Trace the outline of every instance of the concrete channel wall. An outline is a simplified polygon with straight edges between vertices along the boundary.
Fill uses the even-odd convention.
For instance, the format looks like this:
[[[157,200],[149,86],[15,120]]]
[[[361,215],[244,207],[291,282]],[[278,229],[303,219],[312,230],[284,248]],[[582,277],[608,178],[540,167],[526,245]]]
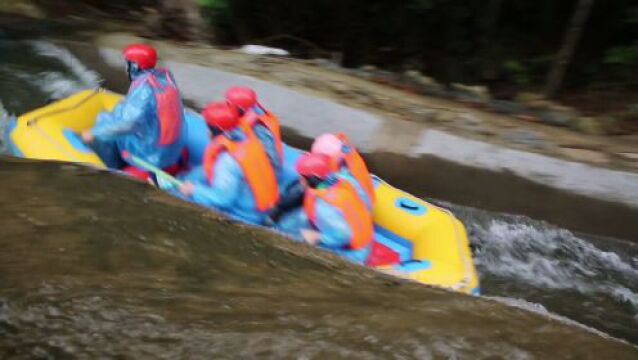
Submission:
[[[172,70],[189,105],[200,108],[210,101],[223,98],[223,91],[229,86],[242,84],[255,88],[264,104],[278,115],[293,145],[307,145],[311,139],[325,132],[344,131],[369,158],[373,169],[382,177],[419,195],[437,197],[462,204],[500,211],[520,213],[546,220],[571,229],[638,240],[638,225],[632,224],[638,217],[638,174],[606,169],[468,139],[412,122],[385,119],[367,112],[342,105],[329,100],[310,96],[254,78],[189,63],[173,61],[165,58],[164,64]],[[120,50],[102,46],[92,57],[103,61],[101,73],[117,71],[121,73],[122,63]],[[412,174],[410,179],[406,179],[405,173]]]

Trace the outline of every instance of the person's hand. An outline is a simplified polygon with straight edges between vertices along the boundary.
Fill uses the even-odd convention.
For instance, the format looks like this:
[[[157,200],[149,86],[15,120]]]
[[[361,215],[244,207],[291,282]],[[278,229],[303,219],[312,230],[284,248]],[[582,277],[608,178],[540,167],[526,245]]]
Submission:
[[[194,190],[194,186],[191,182],[187,181],[181,185],[179,189],[181,193],[188,197],[192,196]]]
[[[314,245],[318,244],[321,238],[321,234],[318,232],[313,230],[307,229],[301,229],[301,234],[304,240],[308,243],[312,245]]]
[[[86,143],[91,143],[93,142],[95,138],[93,134],[92,134],[90,130],[85,130],[81,132],[81,139]]]

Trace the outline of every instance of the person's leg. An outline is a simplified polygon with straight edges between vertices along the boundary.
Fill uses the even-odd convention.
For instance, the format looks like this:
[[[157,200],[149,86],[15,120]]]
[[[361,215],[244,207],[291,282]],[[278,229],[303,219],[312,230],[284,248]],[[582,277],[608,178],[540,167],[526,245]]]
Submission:
[[[302,208],[298,208],[282,215],[278,220],[275,226],[276,229],[282,232],[291,236],[298,241],[303,241],[303,238],[301,234],[301,229],[306,229],[310,227],[310,225],[303,209]]]
[[[120,169],[125,166],[125,162],[122,159],[120,155],[115,141],[104,141],[98,138],[94,138],[96,139],[89,145],[96,153],[109,169]]]

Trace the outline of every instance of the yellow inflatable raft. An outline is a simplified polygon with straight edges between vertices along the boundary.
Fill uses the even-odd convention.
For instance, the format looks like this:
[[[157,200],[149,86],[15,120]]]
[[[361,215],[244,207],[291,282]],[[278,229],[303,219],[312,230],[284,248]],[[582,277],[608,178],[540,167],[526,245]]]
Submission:
[[[395,259],[391,263],[377,266],[380,270],[426,284],[442,287],[470,294],[479,294],[479,283],[464,225],[450,212],[415,197],[390,185],[375,177],[375,185],[377,202],[374,211],[376,250],[381,249],[383,254]],[[92,126],[99,112],[112,109],[120,99],[120,95],[101,90],[87,90],[10,120],[4,137],[13,155],[33,159],[54,160],[84,163],[99,167],[106,167],[96,154],[79,139],[77,133]],[[287,146],[287,151],[300,151]]]

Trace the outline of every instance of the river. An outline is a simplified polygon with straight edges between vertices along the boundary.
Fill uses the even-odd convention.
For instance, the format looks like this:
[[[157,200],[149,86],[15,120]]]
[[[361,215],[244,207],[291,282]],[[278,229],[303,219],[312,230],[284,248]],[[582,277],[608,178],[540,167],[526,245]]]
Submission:
[[[605,351],[620,357],[635,357],[637,350],[605,339],[596,330],[638,345],[638,247],[631,241],[578,234],[523,216],[495,213],[433,200],[449,208],[466,224],[476,257],[484,300],[408,284],[400,284],[351,266],[322,253],[276,240],[242,226],[212,219],[195,209],[145,186],[121,178],[72,165],[24,162],[5,158],[0,164],[0,236],[3,246],[0,273],[0,351],[24,357],[70,355],[93,357],[101,353],[115,357],[123,354],[158,355],[168,358],[188,356],[203,358],[230,354],[279,357],[294,354],[304,357],[417,357],[447,356],[528,358],[563,353],[583,358]],[[12,41],[0,40],[0,100],[7,113],[20,113],[83,88],[99,86],[100,76],[65,49],[45,41]],[[383,177],[383,167],[375,171]]]

